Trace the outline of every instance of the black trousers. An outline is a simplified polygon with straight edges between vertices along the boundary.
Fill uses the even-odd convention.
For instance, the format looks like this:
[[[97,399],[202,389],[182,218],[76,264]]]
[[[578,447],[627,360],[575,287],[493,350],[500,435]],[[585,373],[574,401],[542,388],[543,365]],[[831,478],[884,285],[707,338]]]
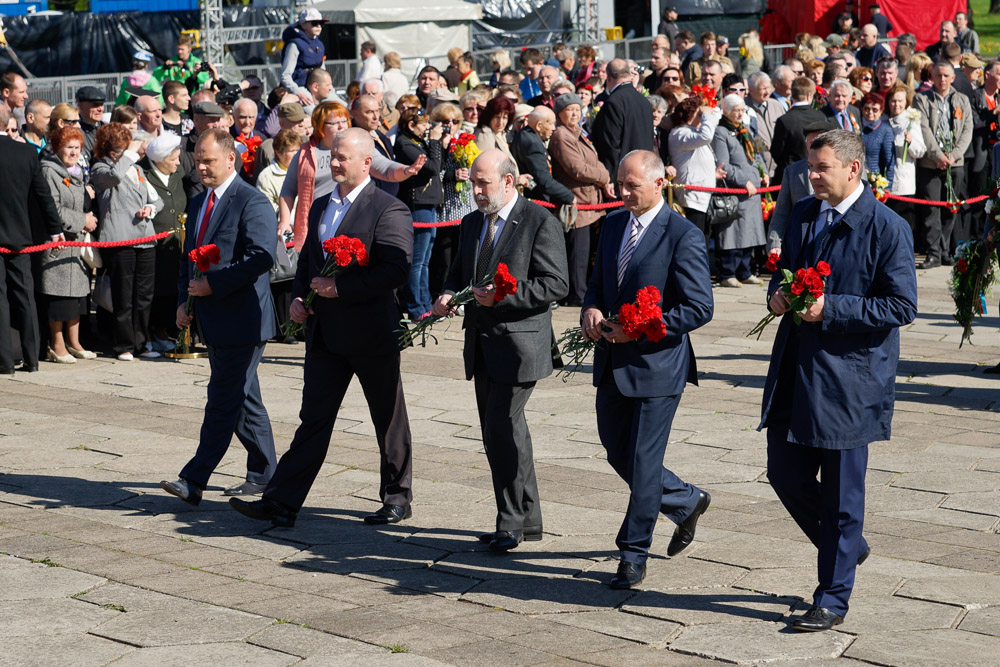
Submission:
[[[148,328],[154,292],[156,247],[143,248],[123,247],[100,250],[110,278],[112,294],[114,323],[113,334],[113,348],[116,353],[142,352],[148,339]]]
[[[570,303],[582,303],[587,287],[587,276],[590,257],[590,230],[588,226],[573,229],[565,233],[565,239],[568,262],[569,276],[569,291],[566,300]]]
[[[966,241],[981,238],[984,231],[986,218],[983,204],[963,206],[956,223],[955,234],[956,242]],[[960,193],[965,200],[984,194],[989,194],[989,180],[990,166],[988,162],[983,168],[978,170],[968,169],[965,193]]]
[[[542,528],[542,518],[534,466],[532,444],[524,413],[525,406],[536,383],[511,384],[494,382],[487,373],[481,355],[477,355],[474,383],[482,436],[491,472],[497,509],[496,531],[521,530],[525,528]]]
[[[0,366],[13,369],[16,357],[13,351],[11,336],[11,327],[16,328],[20,334],[21,358],[26,366],[37,365],[39,356],[39,326],[34,294],[34,283],[31,270],[31,260],[28,255],[14,254],[2,254],[0,264]]]
[[[315,344],[307,351],[304,362],[304,383],[299,426],[288,451],[280,459],[263,496],[296,511],[301,508],[326,457],[339,408],[353,378],[356,374],[368,403],[380,451],[380,496],[384,504],[408,506],[412,499],[412,441],[400,375],[400,355],[398,351],[378,356],[351,355],[327,352],[320,344]]]
[[[208,347],[211,372],[203,421],[198,448],[195,455],[182,470],[179,476],[205,489],[211,475],[224,457],[234,434],[247,451],[247,481],[259,484],[266,484],[274,470],[276,458],[270,421],[262,400],[257,371],[265,346],[264,342],[253,345],[243,345],[231,347]]]
[[[920,205],[918,210],[924,221],[923,237],[928,257],[940,258],[952,256],[954,250],[953,234],[955,227],[957,214],[952,213],[947,207]],[[917,197],[933,200],[944,200],[945,193],[946,170],[922,168],[918,166],[916,174],[917,186]],[[965,189],[965,167],[952,167],[952,177],[956,196],[960,198]]]
[[[149,328],[152,337],[172,338],[177,332],[176,323],[176,317],[178,294],[177,290],[181,253],[176,240],[170,239],[168,244],[161,240],[156,246],[154,274],[154,294],[150,311]]]

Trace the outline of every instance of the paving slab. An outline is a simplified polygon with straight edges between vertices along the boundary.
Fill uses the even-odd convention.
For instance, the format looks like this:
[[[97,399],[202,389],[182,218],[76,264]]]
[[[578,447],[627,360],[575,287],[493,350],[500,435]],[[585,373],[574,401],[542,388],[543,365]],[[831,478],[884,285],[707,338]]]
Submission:
[[[182,647],[166,646],[138,649],[115,662],[115,667],[147,667],[151,665],[170,664],[183,654],[183,664],[228,665],[253,665],[257,667],[285,667],[301,663],[299,657],[244,643],[233,643],[186,645]]]
[[[899,590],[897,595],[919,599],[956,605],[971,609],[992,605],[1000,598],[1000,576],[983,574],[966,574],[955,577],[932,577],[907,581]]]
[[[675,651],[742,664],[774,659],[786,659],[807,660],[838,657],[854,638],[837,632],[805,633],[791,631],[786,623],[723,623],[685,628],[669,647]]]
[[[90,667],[108,664],[119,658],[135,651],[135,647],[115,642],[91,635],[79,633],[64,634],[15,636],[0,636],[0,667],[50,667],[55,664],[64,667]]]
[[[944,664],[950,667],[995,667],[1000,664],[1000,638],[959,630],[946,629],[874,633],[859,636],[844,654],[849,657],[868,662],[894,667],[939,667]]]

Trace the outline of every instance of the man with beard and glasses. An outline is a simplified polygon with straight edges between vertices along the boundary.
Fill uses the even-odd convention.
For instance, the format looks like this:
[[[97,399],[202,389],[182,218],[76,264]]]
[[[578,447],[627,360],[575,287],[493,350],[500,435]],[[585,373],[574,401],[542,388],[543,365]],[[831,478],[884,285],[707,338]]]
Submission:
[[[516,291],[497,303],[493,286],[475,290],[475,302],[466,305],[464,315],[464,360],[467,379],[473,379],[483,440],[491,471],[497,507],[496,531],[479,537],[494,551],[502,552],[515,548],[524,540],[541,540],[542,519],[533,461],[531,439],[523,411],[536,383],[553,372],[552,345],[554,341],[549,305],[568,296],[568,271],[562,224],[539,206],[518,195],[515,185],[516,168],[512,160],[499,150],[486,150],[474,162],[469,177],[478,210],[465,216],[461,223],[458,251],[446,279],[444,292],[435,302],[432,313],[439,316],[452,316],[456,310],[448,305],[454,293],[493,274],[502,261],[518,282]]]

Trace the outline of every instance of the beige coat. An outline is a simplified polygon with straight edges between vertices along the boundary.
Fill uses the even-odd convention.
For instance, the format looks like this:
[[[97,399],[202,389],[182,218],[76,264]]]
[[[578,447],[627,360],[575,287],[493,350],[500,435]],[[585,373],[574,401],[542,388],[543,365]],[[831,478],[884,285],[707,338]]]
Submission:
[[[573,129],[559,124],[551,136],[548,149],[552,160],[552,174],[555,179],[573,192],[575,205],[602,203],[601,189],[609,182],[610,177],[606,167],[599,161],[596,149],[577,127]],[[598,210],[580,211],[576,220],[576,228],[590,225],[599,220],[606,212]]]
[[[921,113],[920,121],[921,131],[927,150],[923,157],[918,160],[917,166],[937,170],[937,160],[943,156],[936,134],[939,112],[935,91],[929,90],[918,94],[914,97],[913,107]],[[951,122],[954,134],[954,148],[951,152],[955,166],[963,166],[965,154],[972,140],[973,128],[973,114],[968,96],[952,89],[947,100],[954,117]]]
[[[488,150],[496,149],[501,150],[504,154],[508,156],[515,165],[515,177],[519,175],[515,160],[504,135],[498,135],[488,126],[482,126],[477,129],[475,133],[476,139],[476,144],[480,150],[484,152]]]

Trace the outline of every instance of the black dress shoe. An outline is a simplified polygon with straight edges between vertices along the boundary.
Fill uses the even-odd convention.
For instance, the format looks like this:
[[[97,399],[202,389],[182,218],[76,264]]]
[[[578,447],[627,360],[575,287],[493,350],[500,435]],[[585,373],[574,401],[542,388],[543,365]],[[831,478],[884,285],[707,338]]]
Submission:
[[[241,484],[228,488],[224,490],[224,496],[245,496],[258,495],[262,494],[266,487],[266,484],[259,484],[246,481]]]
[[[922,270],[924,270],[938,267],[942,265],[940,258],[929,256],[923,261],[919,267]]]
[[[192,506],[197,506],[201,502],[202,496],[202,489],[191,482],[182,478],[175,481],[161,481],[160,486],[163,490],[181,499]]]
[[[944,256],[941,260],[941,264],[944,266],[949,266],[947,267],[953,266],[954,262],[953,258],[949,256]]]
[[[711,499],[710,495],[703,491],[699,491],[699,499],[692,514],[680,524],[676,528],[668,546],[667,552],[669,556],[675,556],[686,548],[694,539],[697,523],[701,515],[708,509]]]
[[[523,541],[524,537],[522,531],[518,530],[512,531],[497,531],[489,544],[489,550],[496,552],[505,552],[514,549]]]
[[[12,367],[6,367],[0,366],[0,375],[14,375],[16,370]]]
[[[813,606],[801,616],[793,620],[791,624],[792,628],[799,631],[810,632],[824,631],[842,623],[844,619],[840,616],[828,609],[816,606]]]
[[[39,369],[38,363],[32,364],[23,363],[19,368],[22,372],[37,372]]]
[[[860,556],[857,561],[857,566],[861,566],[869,557],[871,554],[871,550],[869,546]]]
[[[612,589],[629,589],[637,585],[643,581],[646,573],[646,563],[638,564],[622,560],[619,564],[616,574],[612,579],[609,584]]]
[[[542,526],[535,526],[533,527],[525,527],[521,530],[523,541],[540,541],[543,536]],[[493,532],[491,533],[483,533],[478,536],[479,541],[487,544],[494,540],[497,533]]]
[[[999,363],[993,367],[988,368],[984,370],[984,374],[1000,375],[1000,363]]]
[[[385,504],[373,514],[364,517],[364,523],[371,525],[384,525],[397,523],[412,516],[412,512],[410,506],[402,506]]]
[[[290,528],[294,527],[297,512],[287,508],[276,501],[265,498],[259,500],[247,501],[237,497],[230,497],[229,502],[232,507],[245,516],[257,520],[270,521],[274,526]]]

